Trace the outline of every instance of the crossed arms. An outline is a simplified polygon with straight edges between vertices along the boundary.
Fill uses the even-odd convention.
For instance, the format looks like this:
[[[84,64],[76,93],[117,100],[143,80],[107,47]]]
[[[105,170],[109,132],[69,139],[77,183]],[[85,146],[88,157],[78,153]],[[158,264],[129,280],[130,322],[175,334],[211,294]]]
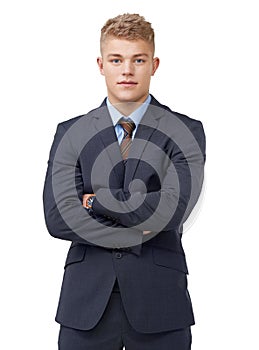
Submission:
[[[93,216],[87,215],[84,207],[88,194],[83,193],[84,186],[79,162],[73,163],[64,155],[58,169],[55,168],[57,161],[55,155],[59,144],[66,131],[65,127],[62,123],[58,125],[50,153],[44,187],[43,196],[45,221],[50,234],[57,238],[96,245],[99,236],[101,240],[108,235],[119,241],[119,245],[123,244],[123,231],[127,233],[126,241],[130,244],[130,240],[141,242],[143,235],[153,232],[160,232],[164,230],[170,230],[179,227],[188,216],[196,202],[200,193],[203,176],[203,163],[196,154],[190,160],[199,170],[197,178],[192,179],[188,163],[180,152],[176,152],[172,159],[173,163],[168,167],[159,191],[145,193],[139,192],[129,192],[122,189],[100,188],[95,192],[96,197],[93,203]],[[67,181],[66,191],[55,194],[54,185],[64,178],[63,174],[76,181],[76,193],[72,187],[75,181]],[[201,122],[195,122],[196,135],[200,135],[201,139],[200,143],[203,156],[205,152],[205,138]],[[109,209],[109,201],[115,199],[119,210],[116,211]],[[195,197],[190,204],[192,187],[197,186]],[[179,181],[179,188],[177,189],[173,180],[177,177]],[[66,213],[66,217],[71,217],[71,223],[64,219],[63,213]],[[142,203],[139,207],[135,207],[135,203]],[[72,229],[75,221],[77,230]]]

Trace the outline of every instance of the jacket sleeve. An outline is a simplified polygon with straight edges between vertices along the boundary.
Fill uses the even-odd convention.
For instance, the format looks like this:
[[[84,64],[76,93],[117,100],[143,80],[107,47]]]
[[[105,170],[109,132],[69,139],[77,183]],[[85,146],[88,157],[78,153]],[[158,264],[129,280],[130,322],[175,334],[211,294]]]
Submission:
[[[51,236],[61,239],[93,245],[117,248],[129,245],[136,245],[142,242],[143,233],[139,230],[129,228],[111,218],[104,215],[90,215],[86,209],[82,206],[83,184],[81,169],[77,156],[68,140],[62,146],[62,142],[66,137],[66,127],[61,123],[58,124],[53,143],[50,151],[43,192],[43,201],[45,222],[48,230]]]
[[[179,148],[175,147],[171,157],[171,162],[168,166],[163,179],[160,190],[146,193],[125,191],[125,189],[115,189],[101,188],[96,192],[96,196],[93,203],[93,211],[98,214],[105,214],[115,218],[119,222],[124,225],[130,227],[134,226],[139,229],[155,232],[165,231],[181,227],[184,222],[188,218],[198,199],[202,188],[204,174],[205,154],[205,135],[201,121],[194,120],[190,127],[189,127],[194,137],[194,144],[187,145],[185,155]],[[109,210],[109,204],[113,196],[116,200],[117,210]]]

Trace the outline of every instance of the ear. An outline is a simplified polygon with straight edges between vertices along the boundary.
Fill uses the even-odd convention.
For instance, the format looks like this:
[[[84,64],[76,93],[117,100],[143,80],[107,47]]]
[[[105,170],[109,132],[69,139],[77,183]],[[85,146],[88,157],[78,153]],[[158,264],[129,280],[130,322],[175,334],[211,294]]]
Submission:
[[[153,77],[159,65],[160,61],[158,57],[154,57],[156,58],[153,58],[153,64],[152,75]]]
[[[104,75],[103,65],[103,61],[102,57],[98,57],[97,59],[97,63],[101,74]]]

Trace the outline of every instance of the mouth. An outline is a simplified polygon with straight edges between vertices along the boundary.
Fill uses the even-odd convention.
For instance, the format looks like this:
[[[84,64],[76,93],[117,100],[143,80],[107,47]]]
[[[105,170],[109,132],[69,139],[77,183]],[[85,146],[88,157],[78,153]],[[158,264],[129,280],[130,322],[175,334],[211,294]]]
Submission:
[[[136,86],[138,83],[133,81],[123,81],[116,83],[121,86],[128,87]]]

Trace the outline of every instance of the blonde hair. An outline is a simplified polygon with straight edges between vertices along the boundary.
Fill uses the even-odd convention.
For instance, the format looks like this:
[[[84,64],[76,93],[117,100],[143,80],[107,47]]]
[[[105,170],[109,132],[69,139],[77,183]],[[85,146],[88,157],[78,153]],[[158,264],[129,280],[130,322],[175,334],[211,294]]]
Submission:
[[[102,28],[101,31],[101,36],[100,41],[101,47],[106,38],[112,36],[119,38],[130,40],[134,40],[141,39],[153,45],[153,49],[155,47],[154,40],[154,31],[150,23],[146,21],[144,17],[137,14],[131,14],[127,13],[115,17],[108,20]]]

